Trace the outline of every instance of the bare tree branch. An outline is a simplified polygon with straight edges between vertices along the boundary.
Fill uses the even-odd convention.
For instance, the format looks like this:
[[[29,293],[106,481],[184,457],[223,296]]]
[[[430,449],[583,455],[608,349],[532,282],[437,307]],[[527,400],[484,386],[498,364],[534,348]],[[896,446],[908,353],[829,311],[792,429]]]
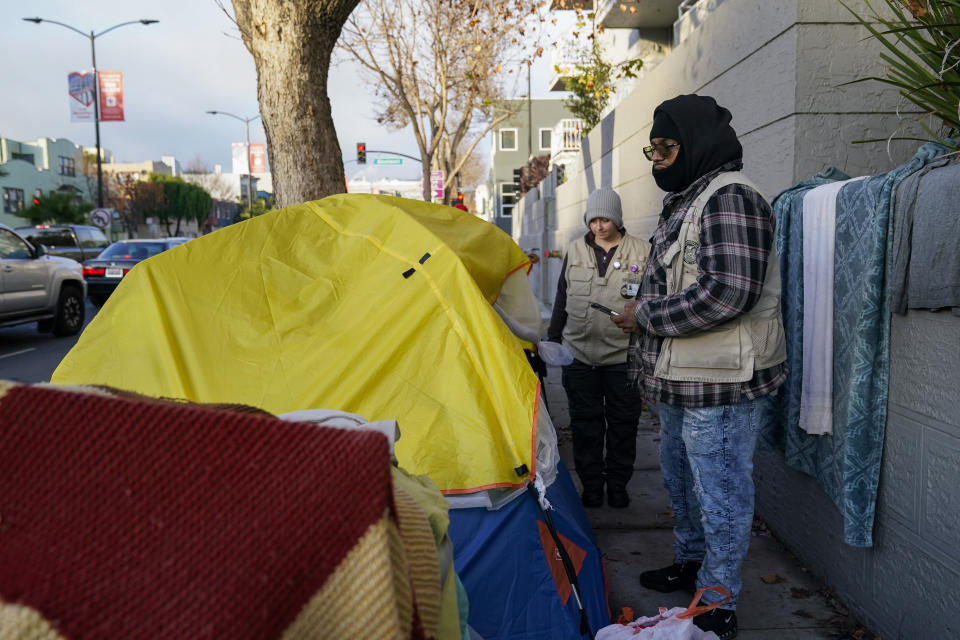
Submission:
[[[338,42],[339,52],[359,63],[363,79],[373,86],[379,101],[376,106],[378,122],[397,129],[410,126],[420,151],[424,184],[428,186],[431,169],[444,169],[447,203],[457,175],[483,136],[510,114],[493,115],[491,105],[504,102],[509,93],[509,70],[522,61],[541,54],[536,35],[544,2],[535,0],[363,0],[348,21]],[[485,122],[487,126],[476,126],[478,120]],[[427,188],[423,198],[430,199]]]

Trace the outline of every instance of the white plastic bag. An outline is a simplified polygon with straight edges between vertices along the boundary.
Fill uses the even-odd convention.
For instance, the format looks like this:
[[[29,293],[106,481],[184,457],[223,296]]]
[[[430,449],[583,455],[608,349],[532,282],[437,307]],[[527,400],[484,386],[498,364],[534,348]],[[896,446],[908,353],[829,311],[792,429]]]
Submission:
[[[697,606],[704,592],[708,590],[714,590],[724,595],[729,601],[729,593],[722,587],[709,587],[698,590],[688,608],[678,607],[667,609],[660,606],[659,615],[652,617],[641,617],[631,622],[613,624],[600,629],[594,640],[717,640],[718,636],[712,632],[705,632],[693,623],[693,617],[722,606],[723,602],[705,606]]]
[[[571,364],[574,359],[573,353],[567,346],[560,343],[548,341],[540,341],[538,345],[538,354],[545,363],[551,366],[565,366]]]

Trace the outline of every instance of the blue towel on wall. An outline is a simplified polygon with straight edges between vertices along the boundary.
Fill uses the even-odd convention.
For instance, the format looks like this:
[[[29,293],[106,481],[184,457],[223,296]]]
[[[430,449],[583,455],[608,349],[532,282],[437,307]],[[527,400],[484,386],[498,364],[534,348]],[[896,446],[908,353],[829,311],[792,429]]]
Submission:
[[[845,543],[859,547],[871,547],[876,500],[885,429],[889,368],[889,301],[885,293],[885,267],[892,237],[890,231],[894,196],[901,181],[948,150],[937,143],[924,144],[911,160],[889,172],[845,185],[837,196],[834,283],[833,435],[810,436],[799,428],[799,410],[802,373],[803,283],[802,276],[802,197],[808,189],[847,177],[833,168],[779,195],[773,207],[777,218],[777,238],[783,282],[783,308],[790,375],[779,396],[781,420],[763,435],[765,443],[783,447],[787,465],[810,474],[835,502],[843,517]]]

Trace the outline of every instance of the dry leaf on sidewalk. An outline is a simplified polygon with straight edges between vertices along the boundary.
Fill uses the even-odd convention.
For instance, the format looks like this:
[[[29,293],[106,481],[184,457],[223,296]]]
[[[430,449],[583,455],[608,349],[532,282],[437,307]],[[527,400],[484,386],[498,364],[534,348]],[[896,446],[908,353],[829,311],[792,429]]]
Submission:
[[[770,574],[762,575],[761,579],[764,583],[768,584],[783,583],[787,580],[778,574]]]

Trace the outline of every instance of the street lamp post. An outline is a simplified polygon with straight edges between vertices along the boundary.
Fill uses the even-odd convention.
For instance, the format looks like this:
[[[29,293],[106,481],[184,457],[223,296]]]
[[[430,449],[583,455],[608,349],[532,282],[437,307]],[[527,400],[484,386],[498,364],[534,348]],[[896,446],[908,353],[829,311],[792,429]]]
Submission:
[[[77,33],[84,37],[89,39],[91,48],[93,70],[94,92],[94,112],[97,172],[97,201],[98,207],[103,208],[103,189],[99,123],[100,119],[99,112],[99,99],[100,95],[95,52],[95,39],[117,28],[132,24],[148,25],[157,23],[159,20],[143,19],[119,23],[98,33],[91,30],[89,34],[65,23],[37,17],[23,18],[23,20],[39,24],[43,22],[59,25]]]
[[[224,115],[238,120],[244,122],[245,126],[245,146],[246,162],[248,166],[246,190],[248,210],[250,216],[253,218],[251,185],[252,181],[252,170],[250,160],[250,150],[249,127],[250,122],[260,118],[260,114],[245,118],[226,112],[214,110],[208,110],[206,113],[213,115]]]

